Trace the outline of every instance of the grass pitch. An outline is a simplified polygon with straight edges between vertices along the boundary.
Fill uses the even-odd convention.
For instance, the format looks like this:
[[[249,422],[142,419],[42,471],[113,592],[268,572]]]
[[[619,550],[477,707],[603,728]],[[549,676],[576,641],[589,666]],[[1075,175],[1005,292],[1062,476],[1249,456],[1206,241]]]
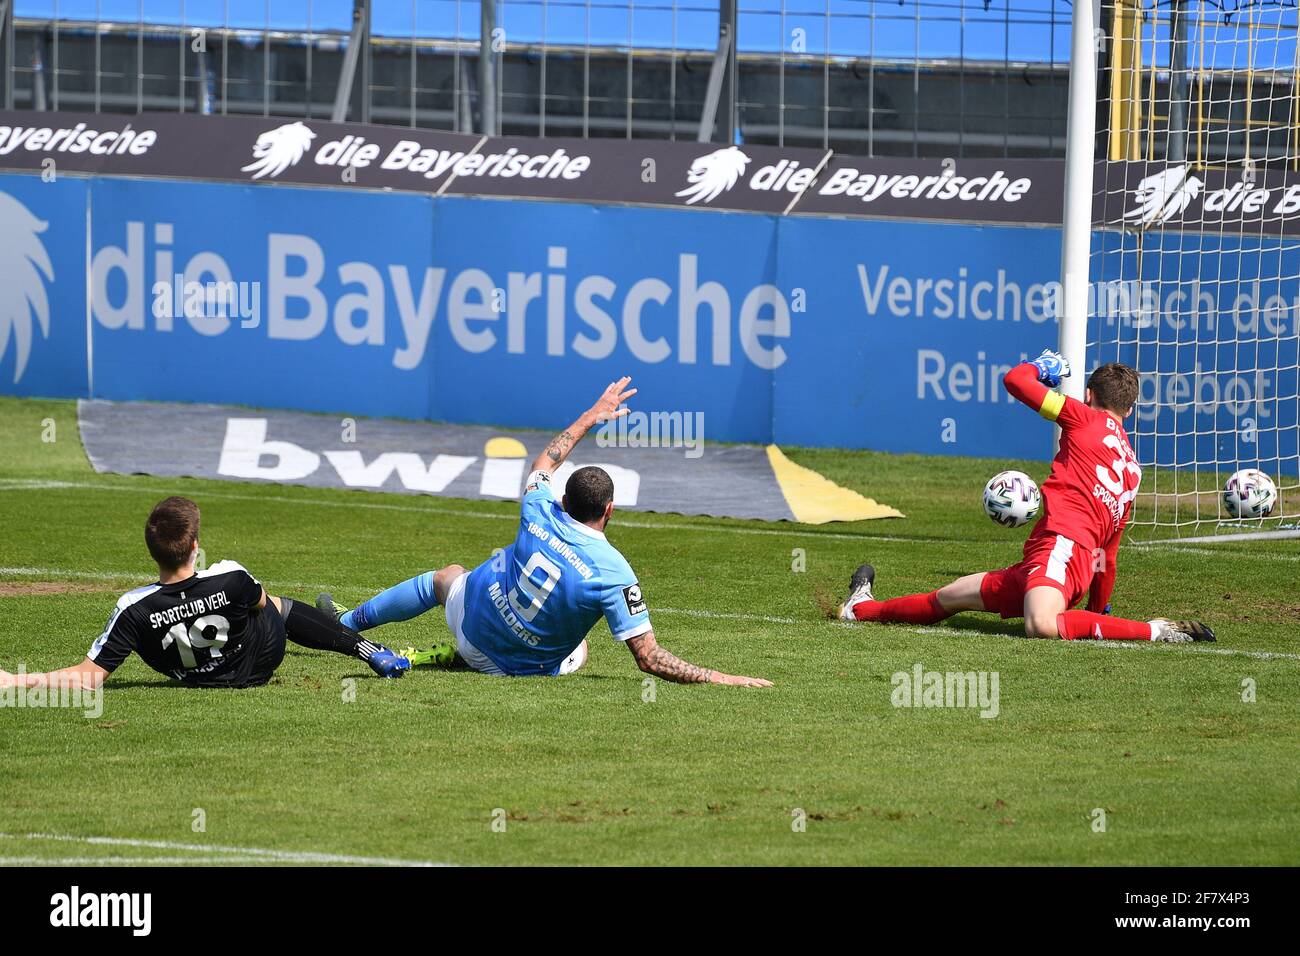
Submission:
[[[927,629],[838,624],[824,619],[818,601],[839,599],[852,568],[868,558],[878,566],[881,596],[934,587],[963,572],[1013,563],[1026,533],[1003,531],[980,514],[977,493],[994,469],[1017,466],[1042,480],[1046,464],[820,451],[792,451],[794,460],[905,511],[909,518],[820,528],[622,513],[609,534],[638,571],[661,642],[688,660],[776,681],[771,691],[648,683],[599,624],[585,670],[564,679],[508,680],[428,669],[385,683],[348,658],[292,648],[272,685],[244,692],[182,690],[132,659],[111,678],[98,719],[70,709],[0,709],[0,861],[346,862],[354,857],[469,864],[1300,864],[1300,541],[1123,548],[1114,608],[1126,616],[1204,617],[1220,634],[1212,649],[1033,642],[1017,637],[1016,624],[968,614]],[[149,507],[167,493],[188,494],[202,505],[207,559],[237,558],[274,592],[309,600],[324,586],[350,602],[411,574],[454,561],[472,566],[513,537],[518,512],[512,504],[93,474],[79,446],[73,403],[0,399],[0,668],[48,669],[77,662],[100,631],[119,592],[154,579],[141,531]],[[998,672],[999,716],[985,720],[976,709],[894,708],[891,676],[919,664],[926,670]],[[447,633],[440,611],[378,632],[388,644],[429,644]]]

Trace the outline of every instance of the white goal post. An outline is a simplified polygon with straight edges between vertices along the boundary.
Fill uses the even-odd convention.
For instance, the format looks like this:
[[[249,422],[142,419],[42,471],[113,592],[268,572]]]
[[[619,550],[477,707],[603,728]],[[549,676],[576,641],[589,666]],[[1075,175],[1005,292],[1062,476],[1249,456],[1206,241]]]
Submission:
[[[1137,368],[1143,385],[1129,431],[1145,475],[1130,527],[1132,536],[1145,540],[1213,541],[1300,537],[1300,152],[1300,13],[1294,3],[1273,0],[1075,0],[1073,12],[1061,274],[1060,348],[1076,370],[1067,392],[1081,398],[1087,372],[1103,362],[1120,361]],[[1278,490],[1277,503],[1267,517],[1239,519],[1226,510],[1222,493],[1227,477],[1240,469],[1258,469],[1271,477]]]

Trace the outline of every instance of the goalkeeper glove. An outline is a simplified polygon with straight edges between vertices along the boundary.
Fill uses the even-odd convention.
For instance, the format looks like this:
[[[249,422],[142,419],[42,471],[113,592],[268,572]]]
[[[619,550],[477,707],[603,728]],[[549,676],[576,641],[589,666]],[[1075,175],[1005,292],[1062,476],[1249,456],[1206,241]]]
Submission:
[[[1069,377],[1071,373],[1071,368],[1068,362],[1061,354],[1045,349],[1041,355],[1031,363],[1038,369],[1038,382],[1050,388],[1055,388],[1059,386],[1062,378]]]

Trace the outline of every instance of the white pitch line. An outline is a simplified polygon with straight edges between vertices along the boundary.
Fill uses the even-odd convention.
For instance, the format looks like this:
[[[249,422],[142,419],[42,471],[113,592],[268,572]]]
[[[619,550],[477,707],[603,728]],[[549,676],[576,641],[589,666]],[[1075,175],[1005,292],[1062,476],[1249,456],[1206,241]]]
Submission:
[[[91,580],[139,580],[148,574],[132,574],[121,572],[101,571],[77,571],[66,569],[22,566],[18,567],[0,567],[0,575],[25,576],[54,576],[58,577]]]
[[[1187,544],[1216,544],[1234,541],[1259,541],[1300,538],[1300,530],[1293,526],[1269,531],[1247,532],[1230,532],[1223,535],[1204,535],[1168,540],[1175,543],[1180,541]],[[1160,544],[1157,540],[1149,544]]]
[[[66,578],[93,580],[119,580],[139,583],[144,581],[146,575],[110,571],[90,572],[56,568],[20,567],[0,567],[0,577],[7,576],[38,577],[55,579]],[[686,609],[667,607],[656,607],[656,613],[688,616],[711,619],[726,619],[790,625],[805,623],[795,619],[757,614],[722,612],[697,609]],[[277,591],[283,588],[292,588],[304,591],[328,589],[326,585],[315,583],[274,581],[273,584]],[[359,584],[349,584],[350,590],[383,590],[383,585],[369,587]]]
[[[1128,649],[1139,648],[1144,645],[1164,651],[1175,650],[1183,652],[1224,656],[1242,656],[1262,660],[1280,659],[1285,660],[1300,660],[1300,654],[1287,652],[1255,651],[1240,649],[1209,647],[1202,644],[1152,644],[1148,642],[1118,641],[1074,641],[1070,643],[1101,648]]]
[[[113,866],[136,865],[159,866],[217,866],[268,862],[259,857],[221,855],[217,856],[177,856],[155,857],[112,856],[92,857],[0,857],[0,866]]]
[[[881,536],[864,533],[801,531],[801,526],[793,524],[788,528],[775,529],[708,526],[682,522],[652,522],[620,518],[615,518],[615,526],[648,530],[682,531],[759,536],[798,536],[876,542],[949,545],[953,542],[933,538],[902,536]],[[367,509],[484,520],[518,522],[518,514],[485,512],[429,506],[420,506],[361,501],[338,501],[277,495],[255,495],[243,493],[205,490],[198,496],[231,500],[280,503],[321,507]],[[75,489],[80,490],[132,492],[159,494],[175,493],[175,487],[100,484],[87,482],[68,482],[16,479],[0,480],[0,491],[47,490]],[[425,496],[432,502],[437,500],[437,496]]]
[[[403,867],[439,867],[453,865],[445,863],[391,858],[354,856],[306,851],[287,851],[259,848],[196,844],[167,841],[41,833],[11,834],[0,833],[0,839],[61,842],[101,846],[143,848],[203,854],[213,858],[225,856],[240,856],[278,862]]]
[[[132,582],[138,586],[150,583],[148,572],[86,571],[67,569],[20,566],[18,567],[0,567],[0,576],[27,577],[58,578],[95,581],[117,581]],[[331,586],[315,582],[273,581],[274,593],[278,594],[284,587],[304,591],[321,591],[330,590]],[[372,589],[377,592],[389,585],[378,585]],[[358,590],[368,590],[364,585],[355,585]]]
[[[855,622],[839,621],[807,620],[759,614],[665,607],[655,607],[655,613],[718,620],[732,620],[793,626],[826,623],[843,627],[852,627]],[[142,581],[141,575],[116,572],[78,572],[54,568],[12,567],[0,567],[0,576],[74,577],[94,580],[102,579]],[[1300,654],[1287,652],[1257,651],[1189,645],[1161,645],[1167,649],[1175,649],[1200,653],[1250,657],[1258,659],[1300,660]],[[954,628],[938,627],[909,628],[913,633],[963,637],[978,636],[984,633]],[[1100,641],[1084,640],[1071,643],[1087,646],[1106,646],[1123,647],[1146,646],[1150,642]],[[274,582],[276,589],[287,587],[306,591],[322,589],[325,585],[296,582]],[[381,590],[384,586],[349,585],[353,590]]]
[[[144,582],[145,574],[108,571],[77,571],[55,568],[21,567],[0,567],[0,577],[8,576],[35,577],[54,579],[65,578],[92,580],[128,581],[138,583]],[[804,623],[796,619],[747,613],[718,612],[709,610],[656,607],[655,612],[660,614],[679,615],[702,618],[748,621],[788,625]],[[274,581],[276,592],[283,588],[291,588],[303,591],[326,590],[328,586],[315,583]],[[359,584],[349,584],[350,590],[383,590],[383,584],[370,587]]]
[[[1175,546],[1161,546],[1142,543],[1128,545],[1132,550],[1148,553],[1177,553],[1216,557],[1221,559],[1238,557],[1246,559],[1260,559],[1285,562],[1300,562],[1300,555],[1279,554],[1268,552],[1251,552],[1229,551],[1218,548]],[[1225,540],[1224,544],[1233,543]]]
[[[940,538],[897,535],[878,535],[867,532],[839,532],[804,530],[798,524],[780,528],[749,528],[705,525],[676,521],[655,522],[620,517],[615,518],[615,528],[623,527],[641,530],[683,531],[704,534],[712,533],[751,536],[801,537],[855,541],[865,543],[899,543],[926,546],[951,547],[955,544],[999,544],[995,541],[956,541]],[[517,522],[517,515],[439,507],[439,496],[423,496],[430,506],[421,506],[365,501],[338,501],[277,495],[257,495],[234,492],[204,490],[201,496],[231,500],[280,503],[316,507],[375,510],[483,520]],[[19,479],[0,479],[0,491],[47,490],[67,489],[170,494],[176,490],[172,487]],[[1125,544],[1125,548],[1144,551],[1156,550],[1227,557],[1226,552],[1209,549],[1202,550],[1144,542]],[[1280,555],[1267,552],[1256,552],[1242,557],[1268,561],[1300,562],[1300,555]],[[1214,543],[1228,544],[1242,538],[1238,536]],[[217,482],[223,479],[197,479]]]
[[[1075,640],[1064,642],[1074,646],[1120,649],[1157,649],[1161,652],[1175,651],[1226,656],[1242,656],[1263,660],[1279,659],[1286,660],[1300,660],[1300,654],[1287,652],[1267,651],[1256,651],[1241,649],[1210,647],[1199,644],[1176,644],[1154,643],[1147,641],[1117,641]],[[984,632],[946,627],[921,627],[909,629],[914,633],[964,637],[981,636],[1003,636],[999,635],[988,635]]]
[[[259,501],[328,507],[391,511],[483,519],[518,521],[515,515],[385,503],[361,501],[337,501],[276,495],[255,495],[242,493],[204,490],[201,497],[248,501]],[[174,493],[175,488],[138,485],[120,485],[80,482],[47,481],[16,479],[6,480],[0,479],[0,491],[47,490],[80,490],[159,494]],[[201,479],[217,481],[221,479]]]

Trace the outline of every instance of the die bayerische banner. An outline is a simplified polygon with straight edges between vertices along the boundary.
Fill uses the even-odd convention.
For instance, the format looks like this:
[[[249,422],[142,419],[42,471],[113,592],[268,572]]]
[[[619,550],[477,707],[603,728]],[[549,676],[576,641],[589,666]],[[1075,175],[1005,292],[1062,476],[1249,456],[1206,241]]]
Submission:
[[[836,155],[792,211],[802,214],[945,221],[1059,225],[1062,219],[1064,168],[1062,161],[1033,159],[963,159],[875,158]]]
[[[833,154],[828,150],[654,140],[494,137],[391,126],[366,126],[284,118],[153,113],[139,115],[0,111],[0,168],[56,176],[61,172],[260,184],[290,184],[457,195],[660,206],[822,216],[1059,226],[1063,209],[1064,163],[1057,159],[880,158]],[[1252,235],[1285,235],[1300,232],[1300,174],[1264,167],[1200,170],[1191,164],[1100,162],[1094,168],[1094,224],[1107,228],[1140,231],[1179,229]]]
[[[156,113],[133,115],[0,111],[0,169],[269,184],[290,184],[580,202],[617,203],[784,214],[795,213],[853,217],[1049,224],[1061,221],[1062,163],[1051,160],[958,160],[834,157],[826,150],[654,140],[488,137],[399,127],[340,124],[282,118]]]
[[[1094,174],[1094,223],[1113,229],[1140,231],[1161,230],[1236,234],[1242,237],[1300,234],[1300,174],[1289,169],[1246,165],[1233,168],[1201,169],[1190,163],[1170,164],[1151,162],[1110,162],[1098,164]]]
[[[164,114],[123,115],[17,111],[0,113],[0,168],[56,175],[60,172],[264,184],[292,184],[432,193],[638,204],[784,213],[800,198],[830,154],[823,150],[643,140],[488,137],[388,126],[368,126],[285,119]]]

